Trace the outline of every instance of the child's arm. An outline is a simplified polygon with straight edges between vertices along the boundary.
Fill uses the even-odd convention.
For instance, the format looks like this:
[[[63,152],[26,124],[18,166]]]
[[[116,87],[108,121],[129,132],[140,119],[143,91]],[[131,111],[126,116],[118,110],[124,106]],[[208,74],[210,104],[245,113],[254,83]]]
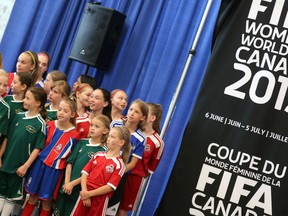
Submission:
[[[138,161],[138,158],[134,157],[133,155],[130,161],[126,166],[125,173],[126,173],[133,169]]]
[[[66,167],[65,178],[64,184],[63,187],[63,191],[69,195],[72,193],[73,188],[77,185],[81,183],[81,177],[78,178],[72,181],[71,182],[71,178],[72,164],[70,163],[68,163]]]
[[[2,158],[4,154],[6,148],[7,138],[5,138],[1,146],[0,151],[0,169],[2,166]]]
[[[23,177],[24,176],[31,165],[37,157],[40,151],[40,149],[34,149],[30,155],[27,161],[21,166],[17,169],[16,174],[17,174],[21,177]]]
[[[83,200],[87,199],[91,197],[103,195],[113,191],[115,190],[110,186],[108,185],[103,185],[105,186],[102,186],[96,189],[88,191],[82,190],[80,193],[80,195],[82,199]]]

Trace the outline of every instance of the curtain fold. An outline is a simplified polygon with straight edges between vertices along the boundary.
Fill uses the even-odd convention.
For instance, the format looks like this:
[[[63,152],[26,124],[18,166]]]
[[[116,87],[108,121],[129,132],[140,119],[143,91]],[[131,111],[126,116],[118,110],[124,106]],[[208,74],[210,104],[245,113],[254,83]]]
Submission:
[[[129,103],[138,98],[148,102],[160,103],[163,107],[163,122],[184,67],[188,54],[197,31],[199,23],[208,0],[201,0],[193,1],[189,0],[169,1],[162,0],[152,1],[136,0],[138,1],[124,0],[113,1],[103,0],[101,6],[112,8],[127,15],[120,39],[113,56],[110,68],[106,71],[90,67],[88,74],[97,78],[98,85],[109,90],[120,88],[127,92],[129,99]],[[4,68],[8,71],[14,71],[18,55],[25,50],[42,51],[47,51],[52,55],[52,59],[49,70],[58,69],[66,73],[70,85],[86,70],[86,65],[79,63],[68,58],[85,5],[90,1],[66,0],[49,1],[41,0],[30,0],[28,5],[27,1],[17,0],[13,10],[0,46],[0,50],[3,54],[5,62]],[[152,179],[143,207],[141,215],[153,215],[165,188],[179,149],[183,133],[190,116],[206,67],[209,58],[213,29],[221,0],[214,0],[211,10],[201,38],[178,100],[171,121],[164,139],[166,146],[162,160]]]

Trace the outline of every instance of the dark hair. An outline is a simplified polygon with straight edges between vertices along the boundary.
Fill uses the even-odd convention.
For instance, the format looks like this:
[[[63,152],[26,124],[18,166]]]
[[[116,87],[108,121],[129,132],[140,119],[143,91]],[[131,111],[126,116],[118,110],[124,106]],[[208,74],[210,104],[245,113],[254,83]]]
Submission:
[[[30,91],[34,97],[36,101],[40,101],[40,114],[45,121],[47,117],[47,111],[45,107],[45,104],[47,100],[47,95],[45,91],[42,87],[38,87],[32,86],[26,91]]]
[[[31,57],[32,66],[33,65],[35,66],[33,70],[29,72],[32,74],[33,80],[32,78],[32,82],[34,85],[37,81],[39,74],[39,62],[38,57],[36,53],[30,50],[28,51],[23,52],[26,53]]]
[[[117,130],[118,134],[120,139],[125,141],[124,144],[121,149],[122,151],[122,155],[121,155],[124,162],[126,165],[128,162],[131,150],[130,137],[130,132],[128,128],[124,126],[120,126],[122,127],[114,127],[110,130]]]
[[[40,51],[42,52],[38,52],[37,55],[41,54],[46,56],[48,60],[47,66],[47,70],[50,64],[51,58],[48,52],[44,51]],[[45,78],[46,80],[47,72],[47,71],[45,71],[42,76],[44,80]]]
[[[112,104],[111,103],[111,93],[107,90],[103,88],[96,88],[101,91],[103,95],[104,101],[108,103],[108,105],[107,106],[103,108],[102,113],[102,114],[107,116],[107,118],[108,116],[110,120],[112,120],[111,115]]]
[[[81,84],[86,83],[90,85],[93,89],[96,89],[97,88],[97,84],[96,80],[92,77],[88,75],[84,74],[80,76],[80,78]]]
[[[19,82],[20,81],[22,85],[26,85],[26,89],[25,89],[24,93],[26,93],[29,87],[30,88],[32,85],[32,80],[33,78],[31,73],[29,72],[16,72],[16,76],[20,77],[19,78]]]
[[[160,125],[162,117],[162,106],[159,104],[151,103],[147,103],[148,107],[149,107],[149,111],[151,115],[155,115],[156,118],[155,121],[154,121],[152,126],[155,131],[159,134],[161,133]]]

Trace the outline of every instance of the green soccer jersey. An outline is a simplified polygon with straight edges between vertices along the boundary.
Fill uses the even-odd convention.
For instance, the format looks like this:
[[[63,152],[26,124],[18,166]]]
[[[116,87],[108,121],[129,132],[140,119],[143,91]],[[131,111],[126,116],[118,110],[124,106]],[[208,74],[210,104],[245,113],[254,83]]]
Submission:
[[[25,163],[34,149],[43,149],[46,137],[46,124],[44,120],[40,114],[32,117],[26,117],[27,112],[22,112],[18,113],[12,121],[10,127],[9,137],[7,138],[7,142],[5,151],[2,160],[2,166],[1,171],[9,173],[15,173],[18,168]]]
[[[81,176],[81,172],[83,168],[91,158],[93,154],[94,154],[99,151],[106,151],[108,147],[104,146],[100,146],[100,144],[91,144],[91,139],[87,138],[86,139],[82,139],[78,142],[73,151],[67,160],[67,163],[72,163],[71,181],[75,180]],[[64,193],[61,189],[59,194],[57,198],[55,211],[54,212],[55,216],[69,216],[79,196],[79,193],[81,189],[81,185],[80,184],[75,187],[74,187],[71,195],[68,195]]]
[[[10,116],[8,126],[5,128],[7,128],[7,132],[6,137],[9,135],[9,131],[11,131],[11,129],[9,129],[12,121],[13,121],[14,118],[17,113],[26,111],[23,107],[23,100],[19,101],[16,101],[13,95],[7,95],[4,99],[9,106],[10,108]]]
[[[57,120],[57,110],[51,110],[51,105],[50,105],[46,107],[47,113],[47,120],[49,121],[53,120]]]
[[[19,101],[16,101],[13,95],[7,95],[4,99],[10,107],[10,114],[11,112],[10,118],[13,119],[16,114],[20,112],[24,112],[26,111],[23,107],[23,100]]]
[[[6,135],[7,133],[7,129],[10,116],[10,108],[9,106],[1,96],[0,97],[0,134],[2,135]]]

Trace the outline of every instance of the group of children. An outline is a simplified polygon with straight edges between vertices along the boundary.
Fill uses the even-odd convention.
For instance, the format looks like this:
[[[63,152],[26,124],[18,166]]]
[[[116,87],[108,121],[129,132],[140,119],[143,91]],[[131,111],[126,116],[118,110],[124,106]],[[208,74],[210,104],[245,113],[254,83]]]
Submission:
[[[21,215],[31,215],[37,203],[41,202],[41,208],[40,215],[103,215],[126,215],[135,208],[142,181],[150,174],[154,172],[161,158],[164,147],[163,140],[159,137],[162,112],[161,104],[147,103],[139,99],[132,102],[129,107],[126,116],[123,112],[127,106],[128,100],[125,91],[118,89],[111,92],[105,89],[96,87],[93,78],[82,74],[71,88],[64,73],[55,70],[48,73],[44,81],[38,78],[40,61],[46,68],[46,72],[50,61],[48,53],[41,53],[41,57],[31,51],[27,51],[20,54],[16,68],[16,73],[7,73],[0,68],[0,138],[1,142],[0,155],[0,208],[1,216],[10,216],[17,202],[26,198]]]

